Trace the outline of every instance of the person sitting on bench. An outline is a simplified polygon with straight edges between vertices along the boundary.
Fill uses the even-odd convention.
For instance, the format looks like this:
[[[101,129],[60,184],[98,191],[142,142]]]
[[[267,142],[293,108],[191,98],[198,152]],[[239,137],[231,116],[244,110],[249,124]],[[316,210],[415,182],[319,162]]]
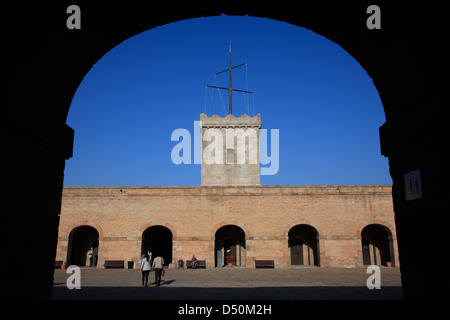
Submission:
[[[192,269],[195,269],[196,268],[198,264],[198,260],[197,259],[195,256],[196,255],[193,255],[191,261],[191,265]]]

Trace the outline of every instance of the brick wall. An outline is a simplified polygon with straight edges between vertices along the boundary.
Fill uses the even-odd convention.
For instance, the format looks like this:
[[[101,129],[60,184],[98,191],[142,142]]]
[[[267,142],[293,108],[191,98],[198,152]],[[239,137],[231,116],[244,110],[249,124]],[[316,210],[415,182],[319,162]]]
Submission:
[[[178,260],[189,260],[194,253],[198,259],[207,261],[207,267],[215,267],[215,232],[225,225],[236,225],[245,232],[245,266],[254,267],[254,259],[273,259],[277,268],[290,267],[290,250],[288,246],[288,233],[292,227],[302,224],[310,225],[318,234],[320,267],[362,267],[361,231],[366,225],[379,224],[388,228],[392,234],[395,266],[399,266],[391,190],[391,186],[309,186],[197,187],[66,187],[63,191],[58,243],[56,260],[66,261],[70,233],[74,228],[85,225],[94,227],[99,233],[99,257],[98,267],[102,267],[104,260],[124,260],[138,262],[140,256],[142,235],[147,228],[156,225],[166,226],[172,233],[173,239],[172,249],[173,267]]]

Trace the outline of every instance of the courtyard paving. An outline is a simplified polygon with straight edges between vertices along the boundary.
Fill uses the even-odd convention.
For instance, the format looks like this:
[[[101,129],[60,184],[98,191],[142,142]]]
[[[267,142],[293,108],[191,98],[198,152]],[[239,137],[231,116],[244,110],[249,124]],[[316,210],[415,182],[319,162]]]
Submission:
[[[60,300],[399,300],[403,298],[399,268],[380,268],[381,289],[367,289],[366,281],[371,274],[366,273],[366,269],[348,269],[305,267],[285,269],[216,268],[212,269],[168,269],[160,287],[154,287],[154,272],[149,273],[149,287],[142,287],[140,269],[106,269],[80,268],[80,281],[81,289],[67,289],[67,280],[71,275],[64,270],[56,269],[54,275],[53,300]]]

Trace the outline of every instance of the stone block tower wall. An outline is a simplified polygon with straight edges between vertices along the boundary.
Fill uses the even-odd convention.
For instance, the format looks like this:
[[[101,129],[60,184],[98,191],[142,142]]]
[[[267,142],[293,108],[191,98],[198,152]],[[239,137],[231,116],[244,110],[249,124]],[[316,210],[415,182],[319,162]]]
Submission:
[[[105,260],[117,260],[132,261],[137,268],[146,231],[157,225],[169,231],[171,267],[175,267],[179,260],[188,261],[194,253],[199,260],[205,260],[208,268],[217,267],[217,257],[224,248],[217,245],[218,230],[229,226],[228,231],[239,230],[242,235],[239,245],[239,265],[253,269],[256,260],[274,259],[276,268],[286,268],[292,265],[292,249],[291,244],[295,243],[293,231],[304,227],[312,230],[313,252],[314,261],[309,262],[322,267],[344,267],[348,268],[363,267],[364,263],[362,240],[363,229],[370,225],[380,226],[387,231],[389,240],[389,254],[394,266],[399,266],[391,190],[392,186],[354,186],[217,186],[183,187],[65,187],[63,192],[56,260],[67,261],[73,244],[73,232],[84,226],[93,227],[98,233],[98,268],[102,268]],[[303,240],[303,262],[307,257]]]
[[[251,186],[260,185],[259,135],[261,124],[261,119],[259,114],[254,117],[251,117],[245,114],[239,117],[236,117],[230,114],[223,118],[216,115],[209,117],[205,114],[200,115],[202,138],[202,153],[201,186]]]

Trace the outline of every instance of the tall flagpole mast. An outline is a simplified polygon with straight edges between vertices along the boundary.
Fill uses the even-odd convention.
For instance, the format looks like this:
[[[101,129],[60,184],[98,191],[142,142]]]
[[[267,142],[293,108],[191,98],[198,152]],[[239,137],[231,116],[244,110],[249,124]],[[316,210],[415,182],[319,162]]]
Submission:
[[[231,63],[231,41],[230,39],[229,50],[229,110],[230,116],[232,113],[232,81],[231,68],[232,70]]]
[[[228,90],[229,92],[229,113],[232,114],[232,92],[235,91],[247,93],[254,93],[251,91],[246,91],[232,88],[232,79],[231,70],[238,67],[242,66],[247,64],[245,62],[239,65],[232,67],[231,62],[231,42],[230,40],[229,49],[229,68],[222,71],[216,73],[216,75],[228,71],[229,73],[229,86],[228,88],[213,86],[207,85],[207,87],[221,89]]]

